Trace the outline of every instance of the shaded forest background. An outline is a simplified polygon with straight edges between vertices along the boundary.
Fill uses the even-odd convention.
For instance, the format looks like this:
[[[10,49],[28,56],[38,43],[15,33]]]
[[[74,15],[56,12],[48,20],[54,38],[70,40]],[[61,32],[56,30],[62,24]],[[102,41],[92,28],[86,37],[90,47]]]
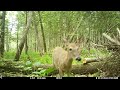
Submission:
[[[16,15],[14,11],[1,11],[0,14],[0,58],[1,62],[0,63],[4,70],[3,66],[9,67],[8,66],[12,63],[14,67],[15,66],[13,63],[14,61],[17,67],[21,62],[25,64],[27,66],[23,68],[28,71],[24,72],[30,73],[33,69],[29,68],[31,67],[35,68],[34,69],[42,64],[51,64],[52,62],[52,51],[56,46],[60,46],[64,47],[63,38],[67,38],[70,42],[76,42],[77,39],[81,38],[82,40],[81,44],[82,48],[82,50],[81,55],[83,59],[86,58],[102,58],[106,57],[108,58],[104,61],[105,64],[107,59],[107,64],[104,66],[109,68],[109,70],[98,69],[99,65],[97,63],[97,71],[104,73],[109,76],[119,76],[120,74],[119,59],[120,59],[119,55],[120,35],[120,30],[119,32],[120,24],[120,12],[118,11],[16,11]],[[33,72],[36,74],[41,75],[40,71],[42,71],[42,75],[44,74],[43,72],[48,72],[53,70],[49,69],[45,69],[47,70],[39,68],[40,70],[37,68],[38,72]],[[111,72],[110,70],[111,67],[108,67],[111,61],[109,60],[113,60],[112,61],[113,68]],[[12,22],[10,24],[10,20],[7,16],[15,18]],[[73,64],[81,64],[81,62],[77,63],[79,62],[74,61]],[[11,76],[4,73],[3,75],[6,76]],[[3,73],[2,69],[0,73]],[[97,72],[96,77],[97,76],[99,76]],[[113,63],[114,59],[116,61]],[[96,63],[95,66],[96,68]],[[22,69],[22,64],[21,67]]]

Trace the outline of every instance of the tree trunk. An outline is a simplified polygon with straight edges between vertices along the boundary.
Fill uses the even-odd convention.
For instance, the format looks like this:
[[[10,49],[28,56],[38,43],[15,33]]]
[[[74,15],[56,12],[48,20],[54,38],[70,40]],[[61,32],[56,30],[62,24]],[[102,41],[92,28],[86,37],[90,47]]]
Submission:
[[[38,26],[36,20],[37,22],[35,15],[35,11],[33,14],[34,21],[33,19],[35,31],[36,32],[37,44],[38,50],[40,54],[41,57],[42,54],[42,47],[40,43],[40,37],[37,26]]]
[[[1,36],[0,34],[1,38],[0,37],[1,40],[0,45],[1,43],[0,48],[0,57],[2,57],[3,59],[4,55],[4,43],[5,31],[5,19],[6,11],[3,11],[2,14],[2,20],[1,24],[2,22],[1,27]]]
[[[47,52],[46,48],[46,44],[44,32],[42,21],[42,19],[39,11],[38,10],[40,24],[41,28],[42,35],[43,39],[44,51],[45,54]]]
[[[7,27],[6,32],[6,51],[9,52],[9,32]]]
[[[25,45],[25,54],[28,55],[28,47],[27,40],[27,36],[26,34]],[[26,13],[26,26],[27,24],[27,18],[28,14],[27,16],[27,10]]]
[[[31,22],[32,18],[32,12],[30,10],[29,15],[30,15],[28,19],[27,25],[26,26],[26,30],[19,45],[19,47],[16,53],[14,60],[17,61],[19,60],[21,53],[23,49],[26,38],[26,37],[28,33]]]
[[[89,37],[88,41],[89,39],[88,45],[88,49],[90,54],[90,43],[91,37],[90,39],[91,35],[90,36],[91,29],[90,31],[91,27],[89,25]]]
[[[25,42],[25,54],[28,55],[28,46],[27,41],[27,37],[26,35]]]
[[[18,22],[17,29],[17,51],[18,49],[18,43],[19,39],[18,41],[19,37],[19,24]]]

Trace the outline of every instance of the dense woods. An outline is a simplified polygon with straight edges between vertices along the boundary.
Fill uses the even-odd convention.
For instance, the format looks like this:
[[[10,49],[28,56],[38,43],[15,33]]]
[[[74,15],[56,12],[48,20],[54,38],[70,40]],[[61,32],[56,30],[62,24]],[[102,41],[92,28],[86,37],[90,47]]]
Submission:
[[[120,29],[120,12],[118,11],[0,11],[0,75],[7,76],[7,77],[16,76],[33,76],[31,75],[38,76],[57,76],[58,72],[52,68],[52,53],[54,48],[58,46],[65,47],[64,41],[62,40],[66,38],[69,42],[77,42],[78,39],[80,39],[80,43],[79,41],[81,51],[80,55],[83,59],[79,62],[74,60],[73,63],[72,71],[71,72],[71,76],[81,76],[83,75],[87,77],[100,77],[109,76],[116,77],[120,76]]]

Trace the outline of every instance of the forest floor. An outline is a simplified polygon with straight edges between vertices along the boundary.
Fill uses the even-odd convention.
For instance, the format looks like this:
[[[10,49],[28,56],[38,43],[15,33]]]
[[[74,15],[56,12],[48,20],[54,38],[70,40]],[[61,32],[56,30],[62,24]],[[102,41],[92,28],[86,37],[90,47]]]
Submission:
[[[24,62],[20,61],[14,62],[16,61],[4,61],[6,60],[0,62],[0,75],[3,77],[53,77],[60,76],[58,74],[50,75],[48,75],[48,73],[52,72],[52,68],[51,70],[49,69],[37,68],[37,70],[35,70],[30,66],[26,66],[26,64]],[[77,74],[75,75],[71,73],[70,77],[88,77],[85,75],[81,75]],[[64,76],[65,77],[67,77],[66,73]]]
[[[15,52],[6,52],[5,55],[4,59],[1,59],[0,62],[0,75],[3,77],[54,77],[58,76],[58,73],[57,73],[53,75],[48,75],[54,70],[51,68],[47,69],[43,68],[37,68],[37,69],[34,67],[40,66],[42,64],[46,64],[51,65],[52,63],[52,58],[51,54],[46,54],[41,57],[40,58],[39,53],[35,53],[31,52],[27,53],[29,54],[29,59],[28,56],[24,53],[23,52],[19,61],[15,61],[12,59],[10,58],[14,58],[15,54]],[[81,55],[83,59],[84,58],[91,57],[95,57],[96,53],[96,51],[95,50],[91,50],[89,54],[88,51],[84,50]],[[84,75],[75,74],[71,73],[70,77],[94,77],[99,76],[99,73],[90,74]],[[101,57],[107,56],[110,54],[105,51],[98,51],[100,58]],[[78,62],[74,60],[73,63],[73,65],[80,65],[81,63],[82,62]],[[67,77],[66,73],[64,76],[65,77]]]

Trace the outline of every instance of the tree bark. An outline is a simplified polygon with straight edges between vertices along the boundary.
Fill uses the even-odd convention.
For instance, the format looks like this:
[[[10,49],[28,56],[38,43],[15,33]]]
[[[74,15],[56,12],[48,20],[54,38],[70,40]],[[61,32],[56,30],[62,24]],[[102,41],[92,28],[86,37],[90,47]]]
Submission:
[[[36,32],[37,44],[38,50],[40,54],[41,57],[42,55],[42,47],[40,43],[40,37],[37,26],[38,26],[36,20],[37,22],[35,15],[35,11],[33,14],[34,21],[33,19],[35,31]]]
[[[6,11],[3,11],[2,14],[2,18],[1,31],[0,40],[1,38],[0,42],[1,40],[0,45],[0,57],[2,57],[3,59],[4,55],[4,43],[5,31],[5,19]]]
[[[17,31],[17,51],[18,49],[18,42],[19,36],[18,38],[19,34],[19,24],[18,22]]]
[[[9,52],[9,32],[7,27],[6,32],[6,51]]]
[[[30,10],[29,15],[30,15],[28,19],[27,25],[26,26],[26,30],[19,45],[19,47],[16,53],[14,60],[17,61],[19,60],[21,53],[23,49],[26,38],[26,37],[28,33],[31,22],[32,16],[32,12]]]
[[[41,16],[39,11],[38,10],[40,24],[41,28],[42,35],[43,39],[44,50],[45,54],[47,51],[46,46],[46,42],[44,32],[42,20]]]
[[[27,40],[27,36],[26,34],[25,45],[25,54],[28,55],[28,45]],[[26,14],[26,26],[27,24],[27,17],[28,19],[27,10],[25,14]]]

